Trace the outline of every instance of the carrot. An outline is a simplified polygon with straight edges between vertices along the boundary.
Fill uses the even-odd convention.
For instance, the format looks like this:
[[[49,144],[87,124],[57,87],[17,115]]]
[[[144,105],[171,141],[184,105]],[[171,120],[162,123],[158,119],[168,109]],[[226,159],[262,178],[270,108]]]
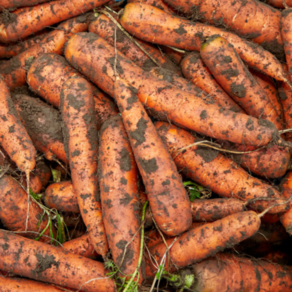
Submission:
[[[29,178],[29,187],[35,194],[39,194],[41,192],[42,188],[42,184],[41,179],[37,176],[33,174],[31,174]],[[27,189],[28,185],[27,184],[27,180],[25,175],[23,174],[18,178],[16,179],[21,185],[24,189]]]
[[[267,0],[267,3],[275,7],[279,8],[283,8],[292,7],[292,1],[290,0]],[[286,6],[288,7],[285,7]]]
[[[134,3],[129,3],[125,8],[122,16],[120,20],[122,25],[126,30],[142,40],[162,45],[169,45],[174,47],[192,51],[199,51],[202,44],[207,37],[217,34],[225,38],[228,42],[232,44],[240,57],[245,61],[249,67],[254,68],[280,81],[288,81],[284,73],[280,62],[270,52],[266,51],[261,47],[247,41],[232,33],[227,32],[221,29],[200,23],[195,23],[169,14],[159,9],[149,5]]]
[[[63,52],[64,46],[68,38],[74,33],[82,31],[86,31],[88,27],[87,21],[87,17],[79,16],[62,23],[53,31],[47,34],[45,38],[42,41],[28,49],[23,52],[0,65],[0,73],[3,77],[5,82],[10,89],[20,86],[24,85],[26,82],[26,74],[29,67],[34,58],[39,56],[44,53],[49,53],[62,54]]]
[[[214,222],[204,224],[203,226],[192,229],[182,234],[177,241],[174,242],[174,238],[166,240],[168,246],[172,245],[169,251],[169,256],[170,260],[165,263],[164,269],[167,271],[171,271],[174,269],[168,263],[172,263],[175,267],[182,268],[204,259],[205,258],[212,256],[218,252],[230,247],[248,238],[257,232],[260,226],[260,219],[254,211],[246,211],[239,213],[233,214]],[[150,252],[160,266],[161,265],[161,261],[167,250],[166,246],[163,242],[150,248]],[[156,271],[155,267],[150,263],[146,267],[146,273],[147,277],[155,275]]]
[[[115,264],[119,267],[122,277],[127,277],[134,273],[138,264],[140,253],[140,247],[141,237],[139,231],[140,222],[139,217],[140,210],[139,206],[137,177],[138,171],[128,138],[121,117],[117,116],[112,118],[105,122],[100,131],[99,148],[99,182],[104,224],[109,246]],[[141,276],[139,283],[143,280]]]
[[[39,242],[24,238],[7,231],[0,230],[0,254],[1,258],[0,267],[3,271],[12,272],[18,275],[32,279],[53,284],[57,284],[66,287],[87,292],[101,291],[112,292],[116,291],[113,280],[105,276],[106,272],[102,263],[76,255],[44,243]]]
[[[236,52],[233,46],[225,39],[217,35],[213,35],[202,45],[200,53],[202,59],[217,81],[222,87],[245,111],[249,115],[254,117],[268,120],[274,123],[278,129],[282,127],[278,119],[278,115],[265,91],[261,87],[253,77]]]
[[[14,11],[10,17],[13,21],[6,22],[2,17],[2,24],[0,24],[0,42],[6,43],[22,39],[30,35],[47,27],[65,20],[74,17],[91,10],[109,1],[107,0],[81,1],[73,0],[60,0],[56,1],[53,1],[32,7],[33,8],[27,7]]]
[[[162,232],[168,235],[173,236],[177,235],[188,229],[192,222],[190,202],[174,162],[166,148],[157,133],[153,124],[137,96],[137,91],[120,78],[115,81],[115,90],[114,97],[119,107],[128,136],[132,147],[136,162],[144,184],[149,202],[154,218]]]
[[[51,170],[46,164],[43,160],[38,160],[36,164],[35,175],[39,177],[41,181],[42,185],[42,188],[45,188],[49,181],[51,177]]]
[[[45,154],[45,157],[49,160],[59,159],[64,162],[68,163],[65,152],[61,125],[62,121],[61,117],[58,111],[40,100],[23,94],[19,94],[17,95],[12,95],[12,99],[19,115],[22,123],[26,129],[31,139],[37,150]]]
[[[198,52],[192,52],[184,57],[180,64],[182,69],[183,75],[194,84],[212,96],[216,100],[222,103],[226,108],[236,112],[240,112],[244,113],[243,109],[234,101],[230,98],[226,92],[220,86],[212,75],[208,68],[203,62]]]
[[[177,65],[179,65],[185,54],[186,53],[180,52],[167,46],[160,46],[165,54]]]
[[[62,112],[62,117],[65,124],[63,131],[64,132],[65,146],[66,153],[69,159],[74,193],[76,194],[81,215],[89,233],[90,239],[94,246],[94,249],[104,257],[108,249],[102,218],[101,206],[98,192],[97,165],[98,142],[97,129],[97,123],[94,114],[94,101],[91,86],[86,80],[81,77],[71,77],[63,84],[61,94],[61,103],[60,108]]]
[[[206,94],[197,96],[191,93],[180,90],[176,88],[169,83],[152,77],[117,51],[116,71],[120,76],[137,89],[140,87],[138,94],[140,101],[148,108],[152,115],[156,115],[161,119],[168,120],[202,134],[238,143],[243,143],[257,146],[266,144],[278,135],[274,125],[266,121],[258,120],[243,114],[227,111],[215,105],[211,104],[212,100],[202,100]],[[113,96],[115,69],[115,50],[99,37],[91,33],[80,33],[73,36],[68,42],[65,51],[65,57],[69,62],[109,95]],[[249,126],[251,123],[254,130]],[[93,71],[88,69],[93,67]]]
[[[271,262],[282,265],[288,265],[291,259],[291,255],[287,253],[283,252],[279,250],[277,251],[272,251],[263,257],[265,259],[266,259]]]
[[[128,0],[127,3],[139,3],[144,4],[151,5],[168,13],[173,15],[177,15],[176,14],[172,8],[161,0]]]
[[[18,116],[12,101],[10,95],[9,91],[3,80],[0,75],[0,94],[1,98],[0,111],[1,120],[0,135],[0,143],[11,159],[15,162],[19,169],[27,174],[34,169],[36,162],[35,160],[36,152],[31,140],[21,122],[19,121]]]
[[[2,8],[3,9],[9,9],[9,10],[14,8],[21,7],[29,6],[33,6],[40,3],[47,2],[47,0],[12,0],[14,1],[6,0],[1,0],[0,3],[0,12]]]
[[[43,210],[33,201],[28,201],[28,196],[23,188],[12,178],[10,176],[4,175],[0,180],[0,184],[1,190],[0,194],[1,198],[0,203],[1,208],[0,215],[1,221],[6,228],[12,231],[21,231],[20,235],[32,238],[36,238],[39,236],[34,233],[30,233],[29,231],[37,232],[39,233],[43,231],[48,224],[48,220],[47,215],[42,216]],[[43,235],[46,235],[39,240],[50,243],[50,228],[47,228]],[[53,233],[55,233],[55,229],[56,228],[52,227]]]
[[[78,204],[76,195],[75,195],[71,181],[64,181],[62,182],[54,183],[48,186],[45,191],[44,198],[43,197],[45,205],[50,208],[54,208],[57,210],[65,212],[69,212],[78,213],[80,212]]]
[[[90,241],[89,236],[88,234],[85,234],[80,237],[73,239],[64,243],[63,244],[63,248],[71,253],[82,256],[83,257],[95,259],[98,255],[95,251],[93,246]]]
[[[205,291],[212,292],[222,291],[222,292],[253,291],[277,291],[282,292],[291,290],[292,278],[292,272],[290,267],[279,265],[258,259],[253,260],[249,258],[244,258],[231,254],[217,254],[216,256],[205,260],[192,266],[192,270],[196,280],[196,291],[201,292]]]
[[[62,85],[67,79],[73,76],[82,76],[79,72],[70,66],[64,57],[54,54],[43,54],[32,63],[27,75],[27,81],[30,86],[30,88],[49,103],[58,108],[60,104],[60,96]],[[110,117],[116,115],[118,111],[113,101],[105,94],[101,92],[95,87],[92,84],[92,89],[94,92],[94,100],[97,123],[98,123],[98,130],[104,121]]]
[[[283,57],[283,41],[281,37],[279,21],[281,16],[279,11],[261,2],[253,0],[247,0],[243,2],[240,0],[235,0],[231,3],[223,0],[191,0],[187,2],[179,0],[166,0],[166,3],[175,9],[179,6],[179,11],[189,16],[194,20],[202,21],[212,25],[223,25],[238,35],[250,39],[254,42],[259,44],[266,49],[270,51],[279,58]]]
[[[266,198],[273,201],[259,201],[253,206],[257,208],[261,211],[274,204],[280,202],[280,199],[285,199],[279,193],[269,185],[251,176],[233,161],[214,150],[197,146],[194,146],[179,153],[178,150],[182,149],[199,141],[199,140],[188,132],[177,127],[163,122],[156,122],[155,127],[165,143],[179,170],[180,170],[189,177],[203,186],[208,187],[215,193],[221,196],[230,198],[231,197],[246,201],[253,200],[260,197]],[[269,213],[276,213],[283,212],[290,207],[281,205],[269,211]]]
[[[103,14],[99,14],[95,20],[90,23],[88,30],[89,31],[97,34],[108,42],[112,46],[116,46],[117,49],[131,60],[137,65],[147,71],[154,67],[159,66],[175,72],[180,75],[180,70],[167,56],[162,54],[159,50],[152,45],[134,38],[138,43],[156,62],[155,64],[152,59],[148,56],[119,29],[116,25],[110,18]],[[115,26],[116,28],[116,42],[115,39]]]

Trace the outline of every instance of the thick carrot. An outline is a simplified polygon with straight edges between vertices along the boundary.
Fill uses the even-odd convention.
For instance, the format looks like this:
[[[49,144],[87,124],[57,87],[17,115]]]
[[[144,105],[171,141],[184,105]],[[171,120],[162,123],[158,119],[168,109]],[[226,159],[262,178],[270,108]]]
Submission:
[[[290,0],[268,0],[265,2],[275,7],[280,8],[286,8],[285,6],[287,6],[288,7],[292,7],[292,1]],[[284,7],[284,3],[285,5]]]
[[[42,41],[28,49],[23,52],[0,65],[0,73],[3,76],[4,80],[8,87],[12,89],[16,87],[24,85],[26,82],[26,75],[30,65],[33,59],[45,53],[54,53],[59,55],[63,53],[64,46],[69,37],[74,33],[82,31],[86,31],[88,27],[87,21],[87,17],[81,16],[68,20],[61,24],[53,31],[47,34],[45,38]]]
[[[70,66],[64,57],[54,54],[43,54],[32,63],[27,75],[27,81],[30,86],[30,88],[49,103],[58,108],[60,104],[60,96],[62,85],[67,79],[73,76],[82,76],[79,72]],[[104,121],[110,117],[116,115],[118,111],[113,101],[105,94],[101,92],[95,87],[92,84],[92,88],[94,95],[94,103],[98,128],[99,129]]]
[[[122,16],[120,20],[123,27],[129,32],[146,41],[163,45],[168,45],[179,48],[192,51],[193,50],[199,51],[202,44],[207,37],[217,34],[227,39],[234,47],[240,57],[251,67],[257,69],[266,74],[278,80],[288,82],[282,68],[281,63],[269,52],[251,42],[245,40],[234,34],[215,27],[199,23],[195,23],[169,14],[155,7],[148,5],[136,3],[131,3],[126,5]]]
[[[170,14],[175,15],[177,15],[176,14],[171,7],[164,2],[165,1],[159,0],[128,0],[127,3],[139,3],[144,4],[151,5],[160,9]]]
[[[5,21],[2,17],[2,24],[0,24],[0,42],[6,43],[22,39],[30,35],[47,27],[65,20],[74,17],[91,10],[109,1],[107,0],[88,0],[84,1],[72,0],[59,0],[57,1],[53,1],[35,6],[31,8],[27,7],[14,11],[10,17],[14,21]]]
[[[0,143],[11,159],[15,162],[19,169],[27,174],[35,168],[36,160],[35,162],[36,151],[28,134],[26,130],[18,119],[18,115],[11,99],[9,91],[3,80],[0,75],[0,94],[1,98],[0,109],[1,122],[0,133]]]
[[[0,230],[0,254],[1,258],[0,267],[1,270],[14,273],[18,275],[43,282],[46,282],[88,292],[112,292],[116,291],[114,281],[105,275],[104,265],[99,262],[79,256],[50,245],[24,238],[7,231]]]
[[[278,115],[265,91],[261,87],[248,70],[236,52],[233,46],[225,39],[217,35],[213,35],[202,45],[200,53],[202,59],[220,85],[245,111],[249,115],[254,117],[268,120],[274,123],[278,129],[281,125],[278,119]]]
[[[111,46],[115,46],[115,43],[117,49],[131,60],[140,67],[141,67],[145,70],[149,70],[154,67],[160,66],[161,67],[175,72],[181,75],[179,67],[174,64],[167,56],[162,54],[159,50],[152,45],[134,38],[139,44],[156,62],[155,64],[152,59],[148,56],[134,43],[117,27],[116,30],[116,42],[115,39],[115,29],[116,25],[110,18],[103,14],[100,14],[89,26],[88,31],[92,32],[97,34],[108,42]]]
[[[42,218],[43,211],[34,201],[30,200],[28,202],[28,196],[24,189],[11,177],[4,175],[0,180],[0,185],[1,189],[0,194],[1,198],[0,203],[1,209],[0,215],[1,221],[5,227],[9,230],[14,231],[21,231],[20,235],[32,238],[36,238],[39,236],[36,232],[40,233],[45,229],[48,223],[48,218],[45,214]],[[40,240],[46,242],[50,243],[50,228],[47,228],[44,234],[45,236],[41,237]],[[53,232],[55,233],[55,229],[56,228],[52,227]],[[30,233],[29,231],[33,231],[35,233]]]
[[[63,248],[71,253],[82,256],[83,257],[95,259],[98,255],[95,251],[93,246],[90,241],[89,236],[87,233],[79,237],[66,242],[63,244]]]
[[[240,112],[244,113],[243,109],[234,101],[230,97],[221,87],[214,78],[208,68],[203,62],[200,56],[199,52],[192,52],[184,57],[180,65],[182,69],[183,75],[189,80],[201,89],[208,93],[215,99],[222,103],[225,107],[231,110],[236,112]]]
[[[49,207],[50,208],[55,208],[55,209],[60,211],[67,212],[80,213],[79,207],[78,205],[77,198],[73,190],[73,186],[71,181],[62,181],[64,182],[54,183],[50,185],[46,188],[45,193],[43,198],[45,205]]]
[[[37,150],[45,154],[45,157],[49,160],[59,159],[64,162],[68,163],[65,153],[62,130],[62,119],[59,112],[57,110],[40,100],[23,94],[12,95],[13,101],[22,123],[26,129],[31,139]]]
[[[224,249],[233,247],[236,244],[248,238],[257,232],[260,226],[260,219],[256,213],[252,211],[247,211],[230,215],[224,218],[211,223],[207,223],[202,226],[192,229],[182,234],[177,241],[173,244],[169,250],[169,255],[170,261],[167,260],[168,256],[166,256],[166,262],[164,268],[167,272],[174,269],[168,264],[172,263],[175,267],[182,268],[211,256]],[[150,252],[154,257],[160,266],[161,261],[167,250],[166,246],[163,242],[150,248]],[[146,273],[147,277],[155,275],[156,269],[150,262],[146,267]],[[165,241],[169,247],[173,242],[174,238],[169,239]]]
[[[223,25],[234,32],[238,35],[252,40],[279,57],[283,57],[283,42],[281,36],[279,23],[281,15],[279,11],[259,1],[251,0],[242,1],[240,0],[235,0],[231,2],[223,0],[191,0],[187,1],[179,0],[166,0],[166,3],[175,9],[179,6],[179,11],[191,16],[192,20],[197,20],[205,22],[212,25]]]
[[[100,194],[102,206],[103,219],[109,246],[114,261],[124,277],[128,276],[134,273],[138,264],[140,253],[140,247],[141,237],[139,232],[140,222],[139,218],[140,214],[137,179],[138,171],[130,144],[120,116],[110,118],[105,122],[100,131],[99,148],[99,176]],[[138,279],[142,282],[143,276]]]
[[[152,122],[148,116],[142,104],[138,99],[136,90],[121,79],[115,81],[115,91],[114,96],[119,107],[123,120],[133,151],[137,165],[143,181],[154,218],[162,232],[170,236],[174,236],[179,234],[190,228],[192,220],[190,202],[174,162],[165,146],[158,135]]]
[[[244,143],[248,145],[265,145],[278,136],[275,126],[267,121],[259,120],[246,115],[225,110],[217,106],[210,104],[211,100],[202,100],[206,94],[197,96],[188,92],[185,92],[176,88],[166,81],[159,80],[151,76],[117,51],[116,72],[136,89],[140,88],[138,95],[140,100],[150,111],[161,119],[168,120],[202,134],[237,143]],[[65,55],[68,61],[76,68],[102,89],[113,97],[114,82],[115,78],[115,50],[111,47],[102,39],[91,33],[80,33],[73,36],[68,42],[65,51]]]
[[[74,193],[76,194],[81,215],[89,233],[90,239],[94,246],[94,249],[101,255],[105,256],[108,249],[105,231],[103,225],[100,199],[98,191],[97,165],[98,143],[98,135],[97,124],[94,113],[94,101],[91,86],[86,80],[80,77],[71,77],[63,84],[61,94],[61,103],[60,108],[62,112],[62,117],[65,124],[64,128],[65,150],[70,163],[71,174]]]
[[[33,6],[40,3],[47,2],[47,0],[12,0],[14,1],[8,0],[0,0],[0,12],[2,8],[3,9],[9,9],[13,8],[29,6]]]
[[[292,272],[290,267],[279,265],[259,259],[252,260],[254,259],[240,257],[233,254],[217,254],[216,256],[205,260],[192,266],[192,268],[196,281],[195,287],[197,292],[204,292],[202,291],[215,292],[220,291],[224,292],[253,291],[274,291],[283,292],[291,290],[292,280]]]
[[[221,196],[230,198],[231,197],[246,201],[261,197],[273,200],[271,201],[260,201],[254,206],[261,211],[274,204],[280,202],[280,199],[285,199],[279,193],[269,185],[256,178],[252,177],[232,160],[214,150],[197,146],[194,146],[179,153],[178,150],[182,149],[199,141],[199,140],[188,132],[177,127],[163,122],[157,122],[155,126],[159,134],[162,138],[171,154],[179,170],[180,170],[189,177],[203,186],[208,187],[215,193]],[[290,207],[282,205],[272,209],[269,213],[276,213],[283,212]]]

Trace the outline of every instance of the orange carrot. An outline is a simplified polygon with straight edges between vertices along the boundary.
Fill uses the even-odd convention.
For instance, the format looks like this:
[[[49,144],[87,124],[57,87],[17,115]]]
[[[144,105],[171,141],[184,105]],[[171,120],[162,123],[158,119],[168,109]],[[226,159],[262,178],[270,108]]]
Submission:
[[[287,82],[288,81],[283,71],[281,64],[274,55],[253,43],[247,41],[234,34],[215,27],[199,23],[195,23],[169,14],[155,7],[148,5],[136,3],[131,3],[126,5],[122,16],[120,20],[123,27],[129,32],[145,41],[163,45],[168,45],[179,48],[192,51],[193,50],[200,51],[200,48],[205,39],[215,34],[217,34],[225,38],[228,42],[232,44],[240,57],[245,61],[249,67],[254,68],[278,80]]]
[[[27,81],[30,86],[30,88],[49,103],[58,108],[60,104],[60,96],[62,85],[67,79],[73,76],[82,76],[79,72],[70,66],[64,57],[54,54],[43,54],[32,63],[27,75]],[[110,117],[116,115],[118,111],[113,101],[105,94],[101,92],[95,87],[92,84],[92,88],[94,95],[94,100],[97,123],[98,123],[98,130],[104,121]]]
[[[107,0],[81,1],[73,0],[58,0],[34,6],[33,8],[27,7],[14,11],[10,17],[11,21],[5,22],[5,19],[0,25],[0,42],[6,43],[14,41],[17,41],[26,37],[49,26],[79,15],[83,13],[91,10],[109,1]]]
[[[105,256],[108,249],[105,231],[102,220],[101,204],[98,192],[97,166],[98,138],[97,123],[94,114],[94,101],[91,86],[86,80],[80,77],[71,77],[63,84],[61,94],[61,103],[60,108],[62,112],[62,117],[65,124],[64,128],[65,150],[70,163],[71,174],[74,193],[76,194],[81,215],[86,226],[92,243],[96,251],[101,255]]]
[[[29,178],[29,187],[35,194],[39,194],[41,192],[42,188],[42,184],[41,179],[37,176],[33,174],[31,174]],[[19,178],[15,179],[22,185],[23,188],[27,189],[28,185],[27,184],[27,180],[25,175],[23,173]]]
[[[186,56],[181,62],[181,66],[182,70],[184,76],[194,84],[212,96],[216,100],[220,102],[227,108],[231,110],[236,112],[240,112],[244,113],[243,109],[234,101],[227,94],[221,87],[214,78],[208,68],[203,62],[198,52],[192,52]]]
[[[215,193],[221,196],[230,198],[231,197],[246,201],[253,200],[262,197],[272,201],[259,201],[252,206],[261,211],[274,204],[283,201],[285,197],[280,195],[280,193],[269,185],[251,176],[233,161],[214,150],[197,146],[194,146],[179,153],[178,151],[199,141],[199,140],[188,132],[177,127],[163,122],[156,122],[155,127],[165,143],[175,162],[178,168],[189,177],[203,186],[208,187]],[[269,213],[277,213],[286,211],[290,207],[287,205],[281,205],[270,210]]]
[[[0,12],[2,7],[2,9],[8,9],[10,10],[12,8],[22,7],[31,6],[44,2],[47,2],[47,0],[12,0],[14,1],[6,0],[1,0],[0,3]]]
[[[171,60],[176,64],[179,65],[185,54],[186,53],[180,52],[167,46],[160,46],[162,49],[165,54],[166,52],[166,54],[170,59]]]
[[[41,242],[34,241],[16,235],[8,231],[0,230],[0,257],[1,255],[0,269],[4,271],[11,272],[21,276],[40,281],[59,285],[77,290],[81,290],[87,292],[93,292],[98,290],[100,292],[116,292],[114,281],[105,275],[106,273],[103,263],[82,257]]]
[[[51,177],[51,170],[46,164],[43,160],[38,160],[36,164],[35,175],[39,177],[41,181],[43,189],[44,188],[45,188],[49,181]]]
[[[137,165],[143,181],[154,218],[162,232],[168,235],[173,236],[177,235],[188,229],[191,225],[192,219],[190,202],[174,162],[166,148],[157,133],[153,124],[137,96],[137,91],[120,78],[115,81],[115,91],[114,96],[120,110],[123,120],[133,151]]]
[[[283,8],[292,7],[292,1],[290,0],[267,0],[266,2],[271,5],[278,8]],[[285,7],[286,6],[288,7]]]
[[[82,16],[68,20],[62,23],[53,31],[47,34],[45,38],[39,43],[35,45],[0,65],[0,73],[3,77],[5,82],[10,89],[20,86],[24,85],[26,82],[26,74],[33,59],[39,56],[44,53],[49,53],[62,54],[63,52],[64,46],[69,37],[74,33],[87,30],[88,26],[86,17]]]
[[[165,3],[161,0],[128,0],[127,3],[139,3],[144,4],[151,5],[160,9],[170,14],[175,15],[177,15],[176,14],[170,6]]]

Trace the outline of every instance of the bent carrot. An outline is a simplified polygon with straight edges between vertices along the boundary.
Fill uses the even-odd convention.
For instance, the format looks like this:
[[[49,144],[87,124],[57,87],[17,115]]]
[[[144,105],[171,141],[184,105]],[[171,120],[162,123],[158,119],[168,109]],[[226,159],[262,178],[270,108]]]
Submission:
[[[71,174],[74,193],[76,194],[81,215],[89,233],[90,239],[94,246],[94,249],[101,255],[105,256],[108,248],[105,231],[103,225],[100,198],[98,192],[97,166],[98,138],[97,123],[94,114],[94,101],[91,86],[84,78],[78,77],[71,77],[63,84],[61,94],[61,103],[60,108],[62,112],[62,117],[65,124],[64,128],[65,150],[70,163]]]
[[[68,161],[65,153],[62,130],[62,120],[59,112],[47,104],[38,99],[22,94],[13,95],[11,96],[22,123],[26,129],[31,139],[37,150],[45,154],[45,157],[49,160],[59,159],[67,164]]]
[[[199,141],[199,140],[188,132],[177,127],[164,122],[156,122],[155,127],[165,143],[175,162],[179,170],[201,185],[209,188],[215,193],[221,196],[230,198],[231,197],[239,199],[243,201],[247,201],[262,197],[273,201],[259,201],[252,206],[261,211],[272,205],[281,201],[284,197],[269,185],[251,176],[233,161],[214,150],[197,146],[194,146],[179,153],[178,151]],[[286,211],[290,206],[281,205],[270,210],[269,213],[277,213]]]
[[[67,251],[64,251],[59,248],[43,243],[24,238],[4,230],[0,230],[0,254],[1,258],[0,267],[1,270],[14,273],[18,275],[39,281],[48,283],[61,285],[70,288],[87,292],[92,292],[96,291],[105,292],[112,292],[116,291],[114,281],[105,275],[106,272],[102,263],[73,254]],[[73,272],[74,277],[71,276]]]
[[[215,99],[222,103],[226,108],[236,112],[240,112],[244,113],[243,109],[234,101],[230,98],[228,94],[223,90],[212,75],[207,67],[203,62],[198,52],[192,52],[184,57],[180,64],[184,77],[189,80],[194,84],[209,94]]]
[[[76,195],[74,192],[72,182],[70,181],[64,181],[62,182],[54,183],[48,186],[45,191],[43,199],[46,206],[50,207],[48,208],[53,208],[57,210],[65,212],[80,213]]]
[[[169,14],[155,7],[148,5],[136,3],[130,3],[125,6],[123,14],[120,20],[122,26],[129,32],[145,41],[163,45],[169,45],[174,47],[192,51],[193,50],[199,51],[202,44],[207,37],[217,34],[225,38],[228,42],[232,44],[240,57],[252,68],[256,69],[280,81],[288,81],[282,68],[281,64],[274,55],[253,43],[247,41],[232,33],[227,32],[221,29],[200,23],[195,23]]]
[[[80,1],[74,0],[60,0],[37,5],[31,8],[27,7],[14,11],[11,16],[12,22],[4,23],[0,24],[0,42],[6,43],[22,39],[30,35],[47,27],[65,20],[74,17],[91,10],[109,1],[107,0]]]
[[[137,179],[138,171],[130,144],[120,116],[115,116],[104,123],[100,131],[99,146],[99,178],[100,194],[102,206],[103,219],[109,246],[114,262],[119,268],[122,277],[128,278],[135,271],[139,261],[141,237],[139,232],[140,222],[139,218],[140,214]],[[143,276],[139,278],[139,282],[143,282]]]
[[[227,140],[237,143],[241,143],[255,146],[268,144],[272,139],[277,137],[277,131],[273,124],[266,121],[256,119],[243,114],[231,112],[211,104],[212,100],[202,100],[205,95],[196,95],[177,89],[169,83],[152,77],[117,51],[117,73],[130,84],[137,89],[140,87],[138,94],[140,100],[150,111],[151,115],[155,114],[159,119],[170,120],[175,123],[203,134],[220,139]],[[65,51],[65,57],[73,66],[79,70],[93,82],[110,95],[113,96],[115,73],[115,50],[111,47],[101,38],[91,33],[80,33],[73,36],[68,42]],[[251,123],[253,127],[253,131],[250,125]],[[90,71],[89,68],[95,68]],[[220,128],[215,125],[220,125]]]
[[[66,80],[73,76],[82,76],[79,72],[70,66],[64,57],[54,54],[43,54],[32,63],[27,75],[27,81],[30,86],[30,88],[49,103],[58,108],[60,104],[60,96],[62,85]],[[113,101],[105,94],[101,92],[95,87],[92,84],[92,88],[94,96],[94,103],[98,128],[99,129],[104,121],[110,117],[116,115],[118,111]]]

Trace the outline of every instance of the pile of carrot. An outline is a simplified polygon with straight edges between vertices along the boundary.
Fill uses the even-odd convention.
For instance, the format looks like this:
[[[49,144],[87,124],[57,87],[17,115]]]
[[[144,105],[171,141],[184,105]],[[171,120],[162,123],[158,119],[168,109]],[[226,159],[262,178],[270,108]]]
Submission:
[[[292,162],[292,0],[280,0],[128,0],[116,1],[104,0],[0,0],[0,291],[43,291],[124,292],[153,291],[235,292],[242,291],[259,292],[292,291]]]

